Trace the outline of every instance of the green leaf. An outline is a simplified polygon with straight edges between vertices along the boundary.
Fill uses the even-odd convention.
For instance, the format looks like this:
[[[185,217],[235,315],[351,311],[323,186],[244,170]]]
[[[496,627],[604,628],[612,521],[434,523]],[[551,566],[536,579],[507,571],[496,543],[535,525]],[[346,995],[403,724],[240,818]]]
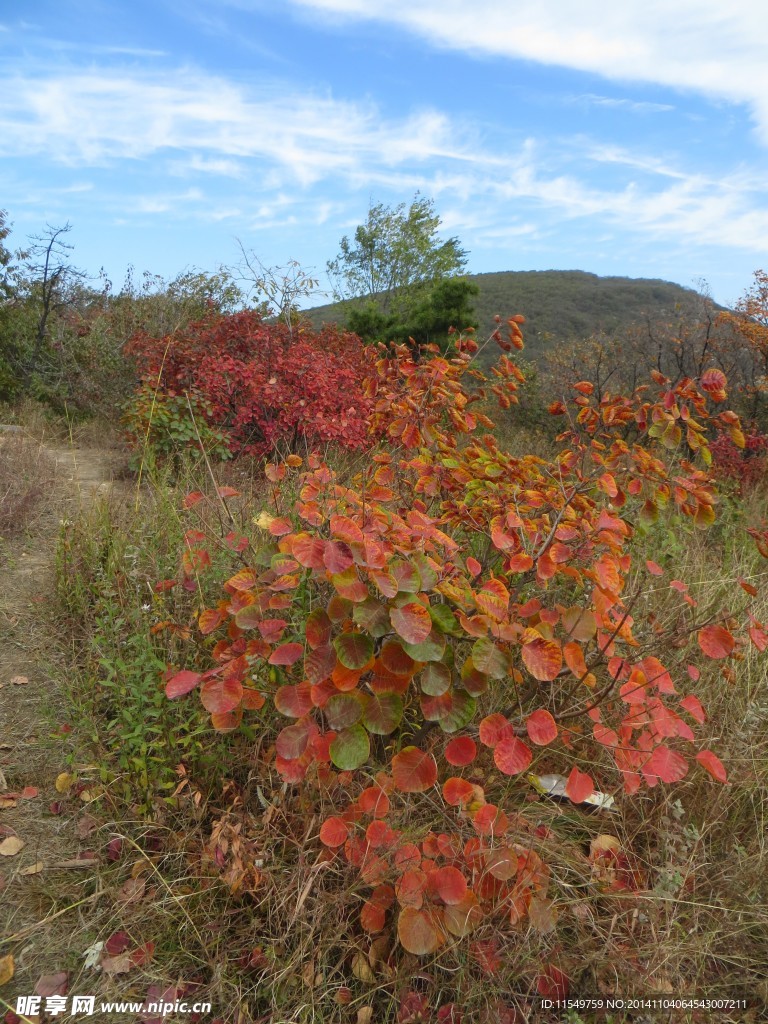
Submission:
[[[449,635],[458,636],[463,635],[463,631],[460,626],[455,616],[447,604],[436,604],[430,606],[429,611],[434,626],[442,632]]]
[[[471,656],[474,666],[483,673],[494,679],[501,679],[509,675],[510,661],[507,653],[497,646],[494,642],[487,638],[479,638],[473,646]]]
[[[362,725],[355,725],[350,728],[342,730],[330,744],[329,751],[332,763],[341,770],[351,771],[357,769],[366,762],[370,754],[370,742],[368,734]]]
[[[452,673],[448,666],[440,662],[430,662],[424,669],[419,678],[422,691],[427,695],[436,696],[440,696],[449,690],[451,685]]]
[[[446,646],[446,639],[443,634],[434,629],[429,634],[425,640],[420,643],[403,643],[403,648],[415,661],[428,662],[433,662],[440,661],[443,657]]]
[[[359,722],[363,714],[363,706],[362,695],[357,692],[338,693],[330,697],[323,708],[330,728],[334,730],[348,729]]]
[[[382,637],[391,631],[391,627],[388,612],[384,605],[373,597],[369,597],[365,602],[355,605],[353,612],[353,621],[373,637],[378,638]]]
[[[378,735],[389,735],[395,730],[402,720],[404,710],[402,697],[394,693],[383,692],[369,696],[365,703],[363,714],[363,723],[369,732]]]
[[[351,670],[362,669],[369,661],[373,654],[373,642],[370,637],[360,633],[347,633],[337,637],[333,644],[340,662],[345,667]]]

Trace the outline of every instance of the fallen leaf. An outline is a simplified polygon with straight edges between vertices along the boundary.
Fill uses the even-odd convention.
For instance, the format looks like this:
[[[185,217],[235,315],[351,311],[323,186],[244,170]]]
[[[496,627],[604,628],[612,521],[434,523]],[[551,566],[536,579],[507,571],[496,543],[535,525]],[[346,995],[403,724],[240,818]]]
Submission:
[[[125,903],[132,903],[140,901],[144,893],[146,882],[143,878],[131,878],[126,881],[117,894],[117,898]]]
[[[83,956],[85,961],[84,965],[85,969],[92,969],[97,968],[105,945],[104,941],[96,941],[84,951]]]
[[[29,681],[27,676],[20,675],[15,675],[10,680],[10,685],[27,685]]]
[[[132,964],[138,967],[143,966],[150,961],[154,953],[155,947],[155,943],[150,941],[138,947],[129,954]]]
[[[76,776],[67,772],[62,772],[56,777],[55,784],[56,791],[62,794],[66,793],[71,787],[76,780]]]
[[[102,970],[107,974],[111,975],[128,973],[132,969],[133,965],[130,957],[127,953],[112,957],[104,957],[101,961]]]
[[[60,972],[55,974],[42,976],[39,980],[35,988],[35,994],[42,997],[46,997],[54,995],[66,995],[68,988],[68,974],[65,972]]]
[[[38,861],[33,864],[25,868],[21,869],[18,873],[20,875],[27,876],[39,873],[44,869],[44,862]]]
[[[130,936],[124,931],[117,931],[110,936],[106,941],[105,947],[107,952],[110,956],[116,956],[126,951],[131,944]]]
[[[0,958],[0,986],[5,985],[13,977],[15,968],[14,959],[12,954],[8,954]]]
[[[15,798],[4,795],[0,797],[0,809],[12,808],[17,806],[17,801]]]
[[[77,831],[79,838],[84,838],[98,826],[98,822],[95,817],[87,813],[81,815],[77,823]]]
[[[371,1024],[373,1017],[373,1008],[369,1006],[365,1006],[358,1009],[356,1024]]]
[[[25,842],[16,836],[10,836],[0,842],[0,856],[16,856],[21,850],[25,846]]]

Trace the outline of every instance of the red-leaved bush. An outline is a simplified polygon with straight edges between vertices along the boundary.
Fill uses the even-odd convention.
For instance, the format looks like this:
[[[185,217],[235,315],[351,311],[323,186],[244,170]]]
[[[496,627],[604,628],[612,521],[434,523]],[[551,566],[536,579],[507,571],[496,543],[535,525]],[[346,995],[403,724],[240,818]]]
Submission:
[[[713,461],[713,470],[718,479],[731,480],[736,484],[742,496],[766,478],[768,470],[768,436],[754,427],[743,437],[743,445],[737,445],[729,434],[720,433],[710,445]]]
[[[368,424],[372,403],[363,393],[362,383],[368,366],[363,345],[357,336],[328,326],[317,332],[304,327],[291,334],[286,324],[267,324],[256,312],[246,311],[227,316],[213,315],[163,339],[138,333],[132,340],[127,351],[135,359],[143,383],[170,397],[193,393],[206,411],[206,426],[225,433],[232,454],[266,454],[279,446],[292,449],[300,440],[316,445],[332,442],[354,450],[371,443]]]
[[[564,798],[578,805],[612,791],[626,799],[701,771],[723,784],[727,768],[697,737],[707,714],[694,690],[703,668],[731,682],[746,649],[768,647],[766,626],[740,609],[700,608],[684,582],[675,578],[664,588],[664,570],[654,562],[635,564],[634,539],[637,523],[651,524],[662,512],[705,531],[714,521],[717,498],[709,472],[708,428],[739,431],[736,415],[711,409],[725,385],[715,374],[673,383],[659,373],[631,395],[598,398],[591,383],[581,380],[556,411],[568,420],[552,458],[513,457],[479,428],[493,426],[475,404],[484,384],[503,407],[514,401],[521,373],[505,352],[522,345],[516,317],[490,381],[471,366],[475,340],[460,338],[447,359],[434,349],[418,362],[407,348],[372,350],[356,436],[373,447],[356,479],[344,482],[318,453],[267,464],[270,501],[249,529],[222,538],[233,553],[232,573],[218,589],[207,585],[214,539],[190,525],[177,579],[159,583],[161,591],[179,584],[200,595],[195,640],[186,666],[168,665],[165,693],[174,700],[196,690],[216,729],[227,733],[245,723],[262,736],[263,757],[317,814],[317,857],[343,866],[364,893],[359,926],[370,935],[387,932],[412,954],[428,956],[492,920],[499,929],[528,926],[546,935],[557,917],[541,829],[522,814],[530,771],[562,771]],[[588,879],[608,890],[629,894],[643,887],[642,873],[616,835],[598,835],[582,863]],[[297,395],[297,352],[270,347],[270,369],[257,369],[251,353],[202,356],[203,376],[225,357],[253,370],[253,395],[278,387]],[[665,588],[683,607],[673,642],[643,603]],[[537,984],[540,995],[567,990],[567,979],[557,966],[544,963]],[[185,503],[205,527],[208,497],[195,491]],[[209,399],[223,406],[226,386],[209,379]],[[472,955],[492,964],[493,948],[471,943]],[[438,810],[439,831],[423,826],[424,809]],[[333,389],[349,364],[334,363]],[[238,493],[227,487],[217,497],[236,502]],[[742,583],[746,608],[756,588]],[[332,336],[346,354],[354,343]]]

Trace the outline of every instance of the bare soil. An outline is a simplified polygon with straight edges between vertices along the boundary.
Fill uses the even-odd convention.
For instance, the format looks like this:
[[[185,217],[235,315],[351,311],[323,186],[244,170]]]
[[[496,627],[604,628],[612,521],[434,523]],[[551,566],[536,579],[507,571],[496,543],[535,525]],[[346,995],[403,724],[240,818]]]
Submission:
[[[14,853],[18,843],[4,844],[11,852],[0,859],[0,959],[11,951],[15,961],[15,977],[0,993],[0,1016],[17,994],[33,994],[40,977],[62,969],[55,961],[56,946],[71,929],[100,896],[95,861],[88,861],[89,836],[82,823],[87,805],[75,806],[56,790],[56,777],[67,770],[68,736],[73,723],[67,722],[68,706],[57,667],[65,638],[53,634],[55,619],[48,613],[54,592],[54,557],[60,523],[111,490],[115,459],[109,452],[54,443],[43,445],[43,454],[55,466],[53,492],[47,496],[46,510],[31,534],[19,537],[4,549],[0,595],[0,843],[14,836],[25,845]]]

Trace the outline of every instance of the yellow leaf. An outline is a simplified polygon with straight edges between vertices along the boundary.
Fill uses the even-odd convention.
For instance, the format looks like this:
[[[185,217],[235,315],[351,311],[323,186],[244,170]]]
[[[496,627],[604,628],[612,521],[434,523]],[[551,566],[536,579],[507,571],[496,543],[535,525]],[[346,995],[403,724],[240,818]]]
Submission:
[[[253,523],[261,529],[268,530],[275,517],[271,515],[265,510],[253,519]]]
[[[55,784],[56,791],[62,794],[66,793],[71,787],[76,780],[76,776],[66,772],[62,772],[56,777]]]
[[[356,978],[365,984],[373,984],[376,980],[367,958],[362,952],[357,952],[353,957],[351,965],[352,971]]]
[[[33,875],[41,872],[44,867],[44,862],[38,861],[33,864],[25,868],[21,869],[18,873],[19,875],[26,876]]]
[[[12,954],[8,954],[0,958],[0,986],[5,985],[13,977],[15,968],[14,959]]]

